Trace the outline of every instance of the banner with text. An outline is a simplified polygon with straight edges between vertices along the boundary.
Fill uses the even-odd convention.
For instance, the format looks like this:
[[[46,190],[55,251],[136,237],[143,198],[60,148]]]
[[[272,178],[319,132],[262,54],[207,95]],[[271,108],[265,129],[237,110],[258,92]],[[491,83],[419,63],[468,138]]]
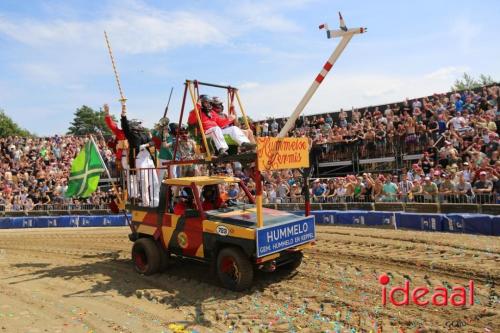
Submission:
[[[260,137],[257,140],[258,166],[258,170],[262,171],[269,170],[289,169],[300,168],[305,168],[309,167],[309,145],[308,138],[286,138]]]
[[[257,229],[257,257],[261,257],[315,240],[315,220],[313,215],[308,217],[291,222],[268,226],[263,228]]]

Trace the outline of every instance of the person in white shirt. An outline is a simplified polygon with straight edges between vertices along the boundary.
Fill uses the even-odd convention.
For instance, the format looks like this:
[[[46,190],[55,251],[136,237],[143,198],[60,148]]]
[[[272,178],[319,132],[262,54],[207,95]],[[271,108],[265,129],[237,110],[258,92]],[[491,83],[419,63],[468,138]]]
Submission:
[[[447,126],[448,128],[451,123],[455,130],[458,130],[463,127],[466,123],[466,119],[463,117],[462,117],[460,112],[457,112],[455,116],[448,121]]]

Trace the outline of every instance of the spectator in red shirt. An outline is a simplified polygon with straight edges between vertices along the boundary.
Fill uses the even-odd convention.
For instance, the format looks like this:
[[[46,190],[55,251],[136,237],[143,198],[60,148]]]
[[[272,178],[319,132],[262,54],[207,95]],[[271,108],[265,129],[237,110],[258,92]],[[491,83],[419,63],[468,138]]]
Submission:
[[[174,214],[179,215],[184,215],[187,209],[196,209],[196,205],[194,203],[194,196],[192,191],[190,187],[185,187],[181,193],[180,196],[180,200],[175,204],[174,209]]]
[[[221,207],[223,203],[222,200],[218,194],[217,185],[207,185],[203,188],[202,195],[203,198],[202,207],[204,211],[217,209]]]
[[[128,142],[122,129],[119,128],[109,113],[109,106],[106,104],[104,104],[105,121],[107,126],[112,132],[114,134],[116,143],[114,149],[115,154],[116,158],[116,161],[121,161],[121,165],[123,169],[126,169],[128,165],[127,153],[128,151]]]

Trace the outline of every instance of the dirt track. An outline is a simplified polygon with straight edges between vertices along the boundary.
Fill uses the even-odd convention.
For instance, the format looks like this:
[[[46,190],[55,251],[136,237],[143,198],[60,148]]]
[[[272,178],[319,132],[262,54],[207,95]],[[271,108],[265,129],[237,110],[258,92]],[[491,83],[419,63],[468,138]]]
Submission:
[[[207,267],[197,263],[177,263],[166,273],[148,277],[137,275],[132,268],[127,228],[39,229],[0,231],[0,332],[192,332],[228,332],[263,331],[284,332],[355,332],[371,331],[392,332],[435,332],[489,332],[500,332],[500,318],[498,288],[500,280],[500,238],[423,232],[336,227],[319,227],[317,247],[306,252],[306,257],[297,274],[287,277],[282,273],[256,275],[256,287],[247,293],[233,293],[218,287],[216,279],[210,276]],[[377,278],[382,272],[391,276],[391,286],[403,284],[404,276],[411,277],[411,288],[423,285],[432,289],[438,285],[467,285],[470,278],[475,281],[475,306],[460,308],[453,307],[381,306],[381,288]]]

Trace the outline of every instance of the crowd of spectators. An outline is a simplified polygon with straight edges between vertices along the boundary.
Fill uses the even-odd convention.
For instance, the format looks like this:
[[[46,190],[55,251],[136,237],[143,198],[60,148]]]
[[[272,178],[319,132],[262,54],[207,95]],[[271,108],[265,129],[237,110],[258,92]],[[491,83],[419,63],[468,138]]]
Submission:
[[[344,111],[334,114],[313,115],[301,117],[296,123],[296,127],[289,133],[293,137],[308,136],[317,152],[326,161],[351,159],[355,148],[360,158],[377,157],[382,152],[394,154],[398,151],[409,154],[419,152],[423,158],[414,161],[410,168],[377,174],[365,173],[327,179],[314,180],[311,191],[315,202],[374,201],[461,202],[496,203],[500,188],[499,134],[500,124],[500,113],[498,109],[500,86],[494,85],[473,91],[453,92],[445,94],[436,94],[427,97],[358,110]],[[297,200],[292,193],[299,193],[293,187],[293,183],[287,183],[281,176],[269,180],[269,202],[293,202]],[[256,122],[256,135],[275,136],[286,122],[286,118]],[[278,187],[288,187],[279,191]]]
[[[110,201],[111,193],[99,189],[89,198],[80,200],[65,197],[71,165],[73,160],[88,139],[83,137],[67,136],[57,136],[41,138],[31,137],[8,137],[0,138],[0,210],[7,211],[22,211],[79,208],[95,208],[103,206]],[[114,166],[113,155],[102,140],[98,140],[98,145],[106,163],[110,166]]]
[[[457,149],[459,153],[468,148],[469,144],[479,144],[488,143],[488,138],[482,142],[478,141],[492,132],[496,134],[500,119],[497,115],[499,94],[499,85],[494,85],[474,91],[466,91],[458,93],[435,94],[431,96],[396,103],[346,111],[341,109],[340,112],[300,117],[296,122],[295,128],[290,132],[290,136],[309,136],[315,145],[322,145],[322,160],[329,161],[352,157],[352,149],[357,146],[360,158],[379,156],[381,152],[393,153],[400,148],[407,153],[420,152],[425,148],[434,145],[442,135],[447,137]],[[276,136],[284,125],[287,118],[263,120],[255,123],[256,134],[263,136]]]
[[[423,153],[420,160],[414,160],[410,167],[381,173],[371,173],[351,174],[340,177],[313,180],[310,185],[312,202],[401,201],[432,202],[459,202],[496,203],[500,190],[499,132],[500,126],[500,114],[498,106],[500,88],[497,84],[474,91],[442,94],[380,106],[328,114],[305,116],[296,121],[296,126],[289,134],[296,137],[309,136],[313,148],[323,160],[351,159],[354,147],[360,158],[370,158],[381,152]],[[112,193],[100,189],[87,199],[81,200],[65,197],[71,164],[88,137],[57,136],[38,138],[10,137],[0,138],[0,211],[27,211],[39,209],[55,209],[67,207],[100,207],[110,202]],[[304,200],[303,179],[299,171],[285,170],[264,174],[264,198],[266,203],[291,202],[300,202]],[[254,129],[257,136],[276,136],[287,120],[283,118],[257,122]],[[253,193],[255,189],[250,170],[243,169],[239,163],[225,165],[226,172],[244,178]],[[115,168],[115,156],[104,140],[97,141],[102,157],[113,174]],[[228,196],[235,197],[242,194],[235,189],[228,189]]]

